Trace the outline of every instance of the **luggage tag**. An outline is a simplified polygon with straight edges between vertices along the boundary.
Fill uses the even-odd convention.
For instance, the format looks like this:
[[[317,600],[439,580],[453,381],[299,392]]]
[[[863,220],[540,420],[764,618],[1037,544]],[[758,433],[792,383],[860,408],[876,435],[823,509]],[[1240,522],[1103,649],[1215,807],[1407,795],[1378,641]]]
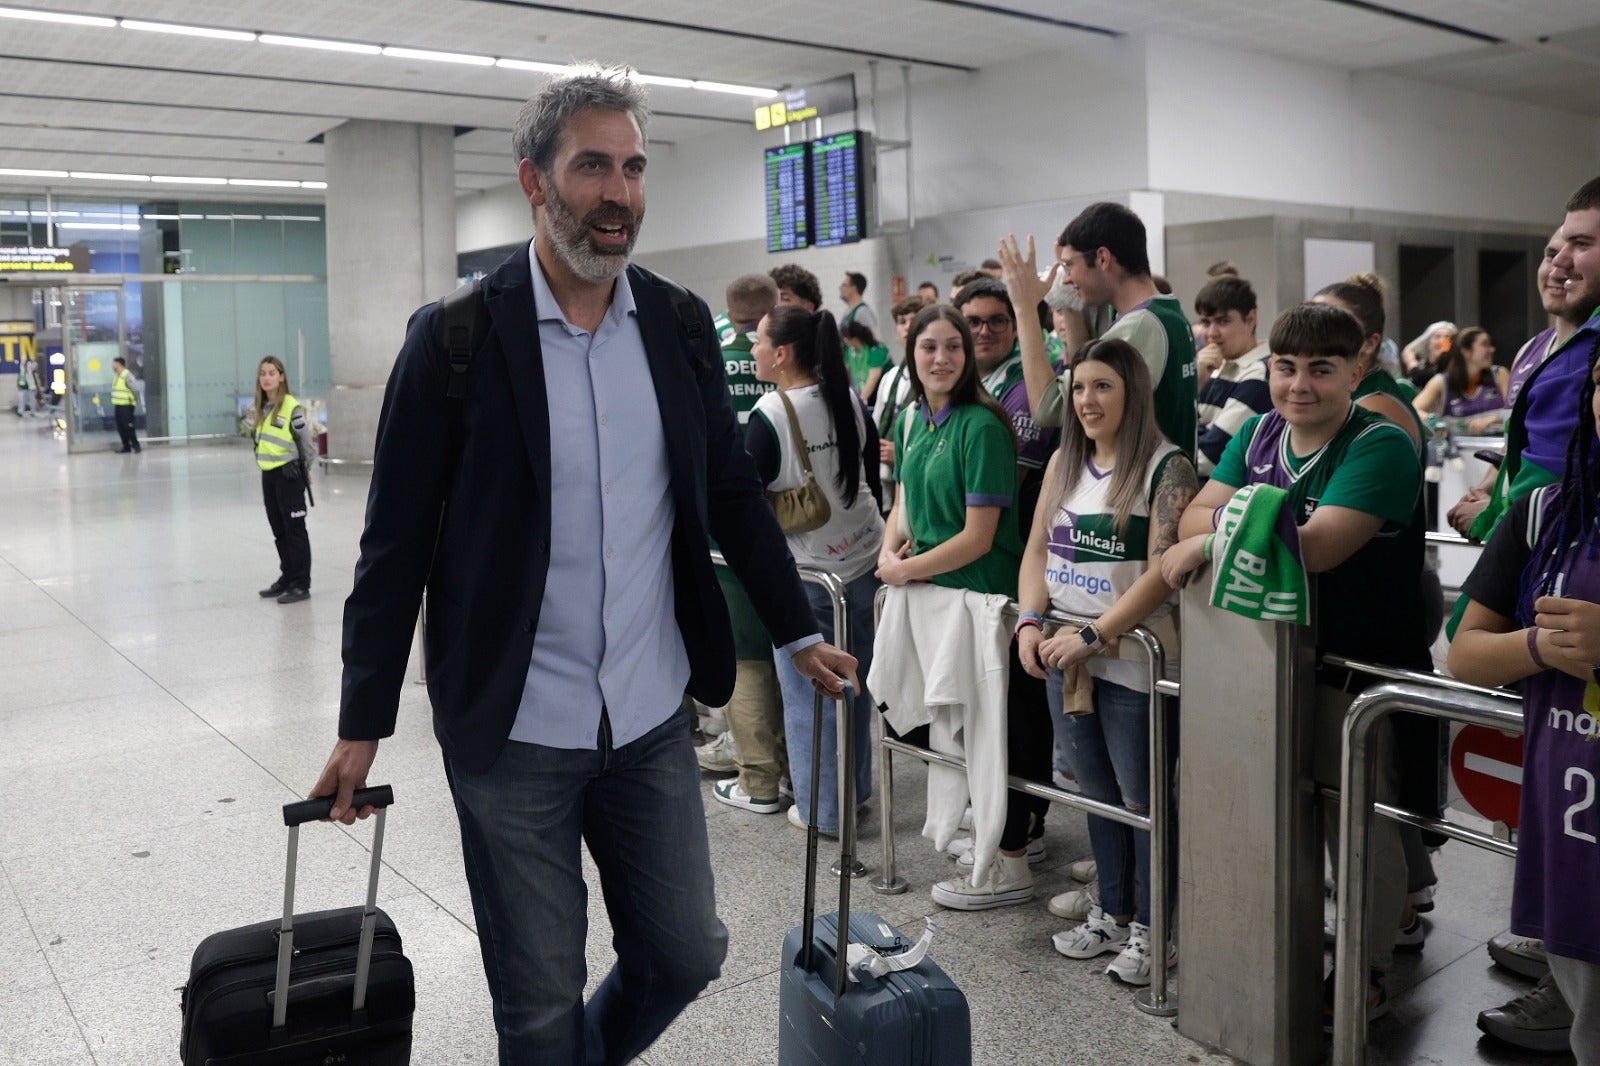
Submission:
[[[904,951],[893,955],[884,955],[866,944],[850,943],[847,952],[847,974],[851,982],[862,983],[865,977],[881,979],[891,973],[911,969],[920,964],[927,956],[936,928],[934,921],[928,918],[924,933],[916,943]]]

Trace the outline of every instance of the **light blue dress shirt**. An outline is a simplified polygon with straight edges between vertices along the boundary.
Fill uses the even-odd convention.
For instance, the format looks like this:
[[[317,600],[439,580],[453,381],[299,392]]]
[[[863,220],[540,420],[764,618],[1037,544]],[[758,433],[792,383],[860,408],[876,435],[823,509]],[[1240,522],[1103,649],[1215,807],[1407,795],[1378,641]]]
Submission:
[[[671,544],[675,519],[663,427],[631,288],[625,274],[618,278],[610,307],[593,335],[567,322],[552,294],[530,241],[529,254],[549,410],[552,506],[549,571],[523,694],[509,739],[565,749],[596,749],[604,706],[616,748],[640,738],[675,713],[692,671],[676,619]]]

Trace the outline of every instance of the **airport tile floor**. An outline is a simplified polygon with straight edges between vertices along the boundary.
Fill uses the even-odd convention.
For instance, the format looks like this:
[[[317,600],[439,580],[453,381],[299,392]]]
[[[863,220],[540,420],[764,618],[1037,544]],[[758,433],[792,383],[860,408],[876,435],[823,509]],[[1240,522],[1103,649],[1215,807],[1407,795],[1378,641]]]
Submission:
[[[141,1066],[177,1062],[178,995],[194,945],[209,932],[270,917],[280,908],[284,836],[278,807],[309,789],[335,736],[342,601],[349,587],[366,491],[362,477],[318,478],[311,528],[315,562],[312,600],[283,608],[254,594],[275,576],[275,559],[250,455],[243,446],[147,447],[142,455],[74,454],[41,423],[0,416],[0,858],[0,1066]],[[974,1023],[974,1062],[1065,1065],[1228,1062],[1133,1008],[1130,992],[1101,975],[1104,965],[1061,959],[1047,939],[1063,925],[1044,910],[1044,900],[1069,886],[1063,867],[1089,851],[1081,815],[1053,811],[1034,904],[981,913],[940,912],[934,955],[969,995]],[[416,1063],[493,1063],[495,1044],[454,821],[421,685],[406,686],[397,735],[382,745],[374,779],[396,786],[380,893],[417,968]],[[780,817],[757,817],[713,803],[706,780],[706,805],[722,915],[732,934],[726,971],[640,1061],[748,1066],[776,1061],[778,945],[800,915],[804,837]],[[1481,944],[1502,928],[1509,901],[1509,863],[1454,845],[1440,859],[1443,882],[1426,952],[1397,972],[1395,1017],[1373,1026],[1373,1063],[1541,1062],[1479,1042],[1473,1016],[1525,987],[1493,971]],[[955,869],[919,838],[924,776],[918,763],[897,759],[895,833],[911,893],[883,898],[858,880],[854,899],[917,934],[932,907],[926,888]],[[316,825],[302,834],[298,910],[356,903],[367,867],[371,823],[350,830]],[[591,987],[610,966],[605,915],[594,892],[589,910]],[[863,824],[861,857],[875,869],[881,862],[876,801]]]

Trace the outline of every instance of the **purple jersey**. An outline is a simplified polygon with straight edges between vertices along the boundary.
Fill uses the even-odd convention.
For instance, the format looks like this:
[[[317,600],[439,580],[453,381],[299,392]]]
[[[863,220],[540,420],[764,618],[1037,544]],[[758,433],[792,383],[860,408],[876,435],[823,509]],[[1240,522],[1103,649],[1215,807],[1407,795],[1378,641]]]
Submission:
[[[1582,327],[1532,375],[1520,400],[1524,410],[1522,426],[1527,441],[1519,459],[1534,463],[1559,479],[1565,466],[1566,450],[1578,418],[1576,399],[1581,393],[1590,370],[1600,329],[1596,319],[1592,319]]]
[[[1555,335],[1554,327],[1546,329],[1535,335],[1524,347],[1512,366],[1509,374],[1506,400],[1507,406],[1514,404],[1526,381],[1544,361],[1548,354]]]
[[[1503,410],[1507,405],[1491,375],[1486,381],[1481,379],[1478,387],[1469,394],[1463,395],[1452,394],[1447,382],[1444,387],[1443,416],[1450,418],[1464,418],[1493,411]]]
[[[1600,809],[1597,805],[1597,780],[1600,769],[1600,687],[1555,670],[1545,670],[1524,680],[1522,689],[1526,731],[1511,926],[1516,935],[1543,938],[1550,953],[1600,964],[1600,909],[1595,896],[1600,887]],[[1566,571],[1553,590],[1553,594],[1600,603],[1600,564],[1581,548],[1571,552]],[[1529,513],[1544,511],[1549,520],[1557,488],[1539,489]],[[1536,559],[1528,565],[1544,567],[1545,561]],[[1519,619],[1519,625],[1531,625],[1531,619]]]

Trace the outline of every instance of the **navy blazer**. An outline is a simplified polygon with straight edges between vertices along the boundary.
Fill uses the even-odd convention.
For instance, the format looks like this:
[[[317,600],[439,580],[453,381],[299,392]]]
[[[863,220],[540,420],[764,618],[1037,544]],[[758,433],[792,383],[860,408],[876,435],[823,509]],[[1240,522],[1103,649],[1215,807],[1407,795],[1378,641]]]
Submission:
[[[485,279],[482,292],[493,329],[471,358],[457,457],[447,438],[447,358],[435,339],[436,304],[416,311],[388,382],[377,431],[373,472],[353,589],[344,607],[340,738],[376,739],[392,735],[414,627],[425,585],[429,595],[424,655],[436,735],[448,755],[469,769],[485,769],[499,757],[518,713],[546,586],[552,516],[549,411],[526,244]],[[687,692],[707,705],[723,705],[731,695],[736,671],[728,611],[708,553],[708,537],[714,537],[778,645],[819,630],[784,538],[741,440],[708,307],[695,296],[702,336],[691,342],[663,281],[639,267],[629,267],[624,283],[631,282],[659,411],[638,414],[662,420],[675,513],[672,537],[675,612],[692,670]]]

